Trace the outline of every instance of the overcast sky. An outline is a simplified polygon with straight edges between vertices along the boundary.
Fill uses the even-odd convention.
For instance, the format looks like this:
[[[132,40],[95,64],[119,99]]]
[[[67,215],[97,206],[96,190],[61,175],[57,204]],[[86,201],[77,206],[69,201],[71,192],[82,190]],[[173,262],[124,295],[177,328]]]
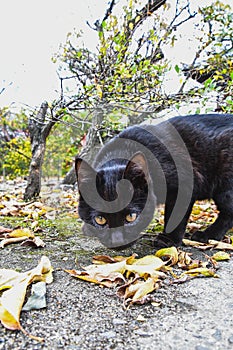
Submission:
[[[86,24],[87,19],[92,23],[99,17],[101,17],[105,8],[106,0],[42,0],[38,1],[32,0],[0,0],[0,11],[1,15],[0,26],[0,45],[1,49],[0,64],[0,92],[4,86],[6,89],[0,96],[0,108],[13,102],[27,104],[31,106],[40,105],[43,100],[48,99],[52,99],[57,96],[55,91],[59,88],[59,80],[56,73],[56,65],[52,63],[51,58],[55,52],[57,52],[60,44],[65,42],[67,33],[72,32],[74,28],[85,28],[86,33],[85,37],[91,45],[91,31]]]
[[[1,49],[0,64],[0,92],[5,86],[5,90],[0,96],[0,108],[15,102],[17,105],[20,103],[28,105],[32,107],[39,106],[45,99],[50,101],[59,95],[55,92],[59,90],[59,80],[56,72],[57,66],[51,61],[51,57],[59,50],[59,45],[65,42],[67,33],[73,31],[75,27],[77,30],[83,28],[85,44],[89,46],[95,45],[94,40],[94,33],[86,24],[86,20],[93,24],[97,18],[102,18],[105,12],[108,0],[36,0],[0,0],[0,11],[1,15],[0,24],[0,45]],[[183,36],[187,43],[183,47],[179,47],[175,54],[178,60],[185,56],[187,61],[190,50],[187,39],[190,35],[188,30],[189,25],[188,23]],[[222,0],[230,4],[232,0]],[[204,2],[197,0],[193,2],[197,6],[199,1]],[[206,5],[211,0],[205,0]]]

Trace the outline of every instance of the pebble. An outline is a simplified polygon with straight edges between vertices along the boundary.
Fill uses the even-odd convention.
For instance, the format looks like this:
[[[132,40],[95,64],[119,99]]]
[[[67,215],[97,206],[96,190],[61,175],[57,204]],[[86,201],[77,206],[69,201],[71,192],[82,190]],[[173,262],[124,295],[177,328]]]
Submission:
[[[106,331],[108,332],[104,332],[100,334],[101,337],[109,339],[112,338],[116,337],[116,332],[112,331]]]
[[[149,333],[139,329],[137,331],[136,329],[134,333],[137,335],[144,337],[149,337],[153,335],[152,333]]]
[[[123,325],[127,323],[127,321],[120,319],[116,318],[112,320],[113,325]]]
[[[233,334],[228,338],[228,342],[231,344],[233,344]]]
[[[199,345],[195,347],[195,350],[211,350],[211,349],[205,346]]]
[[[222,338],[222,334],[221,330],[217,329],[216,329],[215,333],[211,335],[218,341],[220,341]]]

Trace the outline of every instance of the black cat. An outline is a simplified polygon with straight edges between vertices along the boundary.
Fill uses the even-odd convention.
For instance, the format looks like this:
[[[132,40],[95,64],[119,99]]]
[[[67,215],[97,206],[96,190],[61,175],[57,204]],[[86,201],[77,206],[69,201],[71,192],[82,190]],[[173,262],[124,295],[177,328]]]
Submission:
[[[95,159],[93,168],[85,161],[76,157],[76,170],[80,195],[79,214],[84,223],[83,230],[85,234],[97,237],[106,246],[110,248],[117,248],[126,246],[139,238],[142,230],[146,228],[153,217],[155,208],[157,203],[165,203],[165,218],[164,232],[158,235],[155,245],[159,247],[175,245],[179,246],[182,242],[186,226],[195,200],[213,199],[217,206],[219,213],[217,220],[203,232],[196,231],[192,238],[199,241],[207,241],[211,239],[221,240],[226,232],[233,227],[233,115],[222,115],[210,114],[208,115],[196,115],[173,118],[155,125],[144,125],[129,127],[108,143],[102,148]]]

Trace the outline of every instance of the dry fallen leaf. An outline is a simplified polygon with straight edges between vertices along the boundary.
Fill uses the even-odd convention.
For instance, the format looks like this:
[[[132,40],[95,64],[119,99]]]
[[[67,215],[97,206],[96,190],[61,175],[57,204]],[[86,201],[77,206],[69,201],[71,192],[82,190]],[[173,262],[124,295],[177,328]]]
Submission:
[[[63,270],[68,273],[72,276],[85,281],[88,282],[101,285],[106,287],[111,288],[113,284],[114,283],[110,280],[99,281],[89,276],[88,273],[87,273],[83,271],[79,271],[72,269],[74,270]],[[116,282],[115,280],[114,282]]]
[[[178,266],[182,268],[186,268],[188,266],[192,263],[192,260],[190,256],[192,254],[182,251],[180,251],[178,255]]]
[[[184,272],[184,274],[187,274],[193,276],[197,276],[202,275],[206,277],[219,277],[215,272],[214,270],[209,268],[203,267],[199,267],[197,268],[191,269],[187,271]]]
[[[119,262],[124,260],[133,259],[136,257],[136,254],[130,257],[126,258],[128,257],[119,256],[111,257],[106,255],[102,255],[94,256],[92,260],[92,263],[95,264],[101,264],[112,263]]]
[[[13,229],[8,228],[1,226],[0,227],[0,234],[4,233],[8,233],[13,231]]]
[[[36,247],[43,247],[46,245],[45,244],[39,237],[35,237],[34,233],[29,229],[27,228],[18,228],[20,229],[11,230],[7,232],[1,233],[0,234],[0,238],[1,244],[0,242],[0,247],[3,248],[8,244],[25,242],[26,244],[24,245],[30,245]]]
[[[212,248],[222,250],[233,250],[233,244],[226,243],[221,241],[211,240],[208,241],[208,243],[204,243],[190,240],[187,239],[183,239],[183,244],[187,246],[190,246],[195,247],[201,249],[208,249]]]
[[[137,318],[135,319],[139,322],[145,322],[146,320],[146,318],[142,315],[139,314]]]
[[[16,229],[12,231],[8,234],[7,233],[7,238],[14,238],[23,237],[25,236],[29,238],[34,238],[34,234],[30,229],[26,228],[18,228],[20,229]]]
[[[170,265],[175,265],[178,261],[178,252],[176,247],[171,247],[167,248],[163,248],[159,250],[155,253],[156,256],[160,258],[164,258],[168,259],[169,266]]]
[[[96,264],[90,265],[84,268],[85,271],[68,270],[64,270],[73,276],[86,281],[98,284],[101,284],[109,287],[117,283],[118,284],[126,281],[123,275],[126,269],[126,262],[125,260],[120,262],[97,265]]]
[[[189,246],[197,248],[201,249],[200,248],[208,246],[207,245],[207,243],[200,242],[187,239],[183,239],[182,241],[185,246]],[[209,248],[211,248],[211,245],[208,245]]]
[[[146,295],[159,288],[158,279],[159,278],[154,278],[150,277],[145,281],[144,281],[133,284],[130,285],[127,290],[124,297],[130,304],[140,302]]]
[[[211,255],[211,259],[214,259],[216,261],[222,261],[229,260],[230,258],[230,254],[227,253],[222,251],[220,251],[216,252],[212,257]]]
[[[126,266],[127,274],[132,273],[139,275],[141,277],[147,277],[145,276],[155,277],[159,276],[163,277],[165,276],[163,272],[159,271],[161,268],[165,266],[166,262],[163,261],[159,258],[153,255],[149,255],[144,257],[140,259],[133,259],[135,260],[131,264],[127,264]],[[128,259],[127,262],[129,262]]]
[[[24,241],[23,241],[21,245],[24,246],[28,246],[32,247],[41,248],[45,247],[45,243],[44,242],[41,238],[36,236],[32,239],[28,239]]]
[[[97,280],[101,281],[105,279],[109,279],[111,280],[119,277],[124,274],[124,273],[126,269],[126,262],[124,259],[124,261],[102,265],[90,265],[84,268],[87,273],[92,277]]]
[[[214,249],[227,250],[233,250],[233,245],[231,244],[226,243],[221,241],[211,240],[209,240],[208,243],[213,246]]]
[[[5,269],[0,269],[0,289],[2,292],[0,299],[0,321],[4,327],[13,330],[21,330],[27,335],[34,339],[41,341],[42,339],[38,337],[35,337],[27,333],[22,327],[19,320],[21,311],[25,298],[27,288],[32,282],[43,281],[47,283],[52,283],[52,268],[49,259],[43,255],[39,263],[35,268],[23,273],[20,273],[13,270]]]
[[[124,306],[135,304],[143,304],[149,302],[154,302],[154,297],[148,294],[160,287],[164,278],[169,278],[169,284],[178,284],[186,282],[196,277],[202,276],[207,277],[218,277],[215,271],[217,264],[213,257],[206,256],[206,261],[203,261],[191,258],[192,254],[179,250],[175,246],[158,250],[154,255],[150,255],[140,258],[136,258],[136,254],[126,257],[121,256],[113,257],[103,255],[93,257],[94,264],[84,267],[84,271],[65,270],[73,276],[86,281],[99,284],[110,288],[114,286],[119,286],[117,290],[117,296],[123,299]],[[184,240],[186,244],[194,246],[209,247],[216,247],[216,242],[214,245]],[[230,256],[221,254],[221,259],[226,259]],[[220,254],[215,257],[220,259]],[[185,272],[180,273],[183,269]],[[174,265],[176,266],[174,271]]]

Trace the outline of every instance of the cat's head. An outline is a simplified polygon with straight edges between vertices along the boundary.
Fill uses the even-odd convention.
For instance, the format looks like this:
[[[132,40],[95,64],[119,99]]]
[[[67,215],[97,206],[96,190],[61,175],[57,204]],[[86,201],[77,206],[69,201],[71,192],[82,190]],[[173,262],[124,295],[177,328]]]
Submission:
[[[97,170],[93,169],[87,162],[80,158],[76,158],[75,165],[80,196],[79,203],[79,212],[80,218],[84,221],[83,232],[87,235],[97,237],[103,245],[109,248],[121,248],[129,245],[140,237],[141,231],[146,228],[152,219],[156,203],[156,199],[151,188],[151,180],[146,159],[142,153],[138,151],[130,160],[120,159],[115,159],[108,161]]]

